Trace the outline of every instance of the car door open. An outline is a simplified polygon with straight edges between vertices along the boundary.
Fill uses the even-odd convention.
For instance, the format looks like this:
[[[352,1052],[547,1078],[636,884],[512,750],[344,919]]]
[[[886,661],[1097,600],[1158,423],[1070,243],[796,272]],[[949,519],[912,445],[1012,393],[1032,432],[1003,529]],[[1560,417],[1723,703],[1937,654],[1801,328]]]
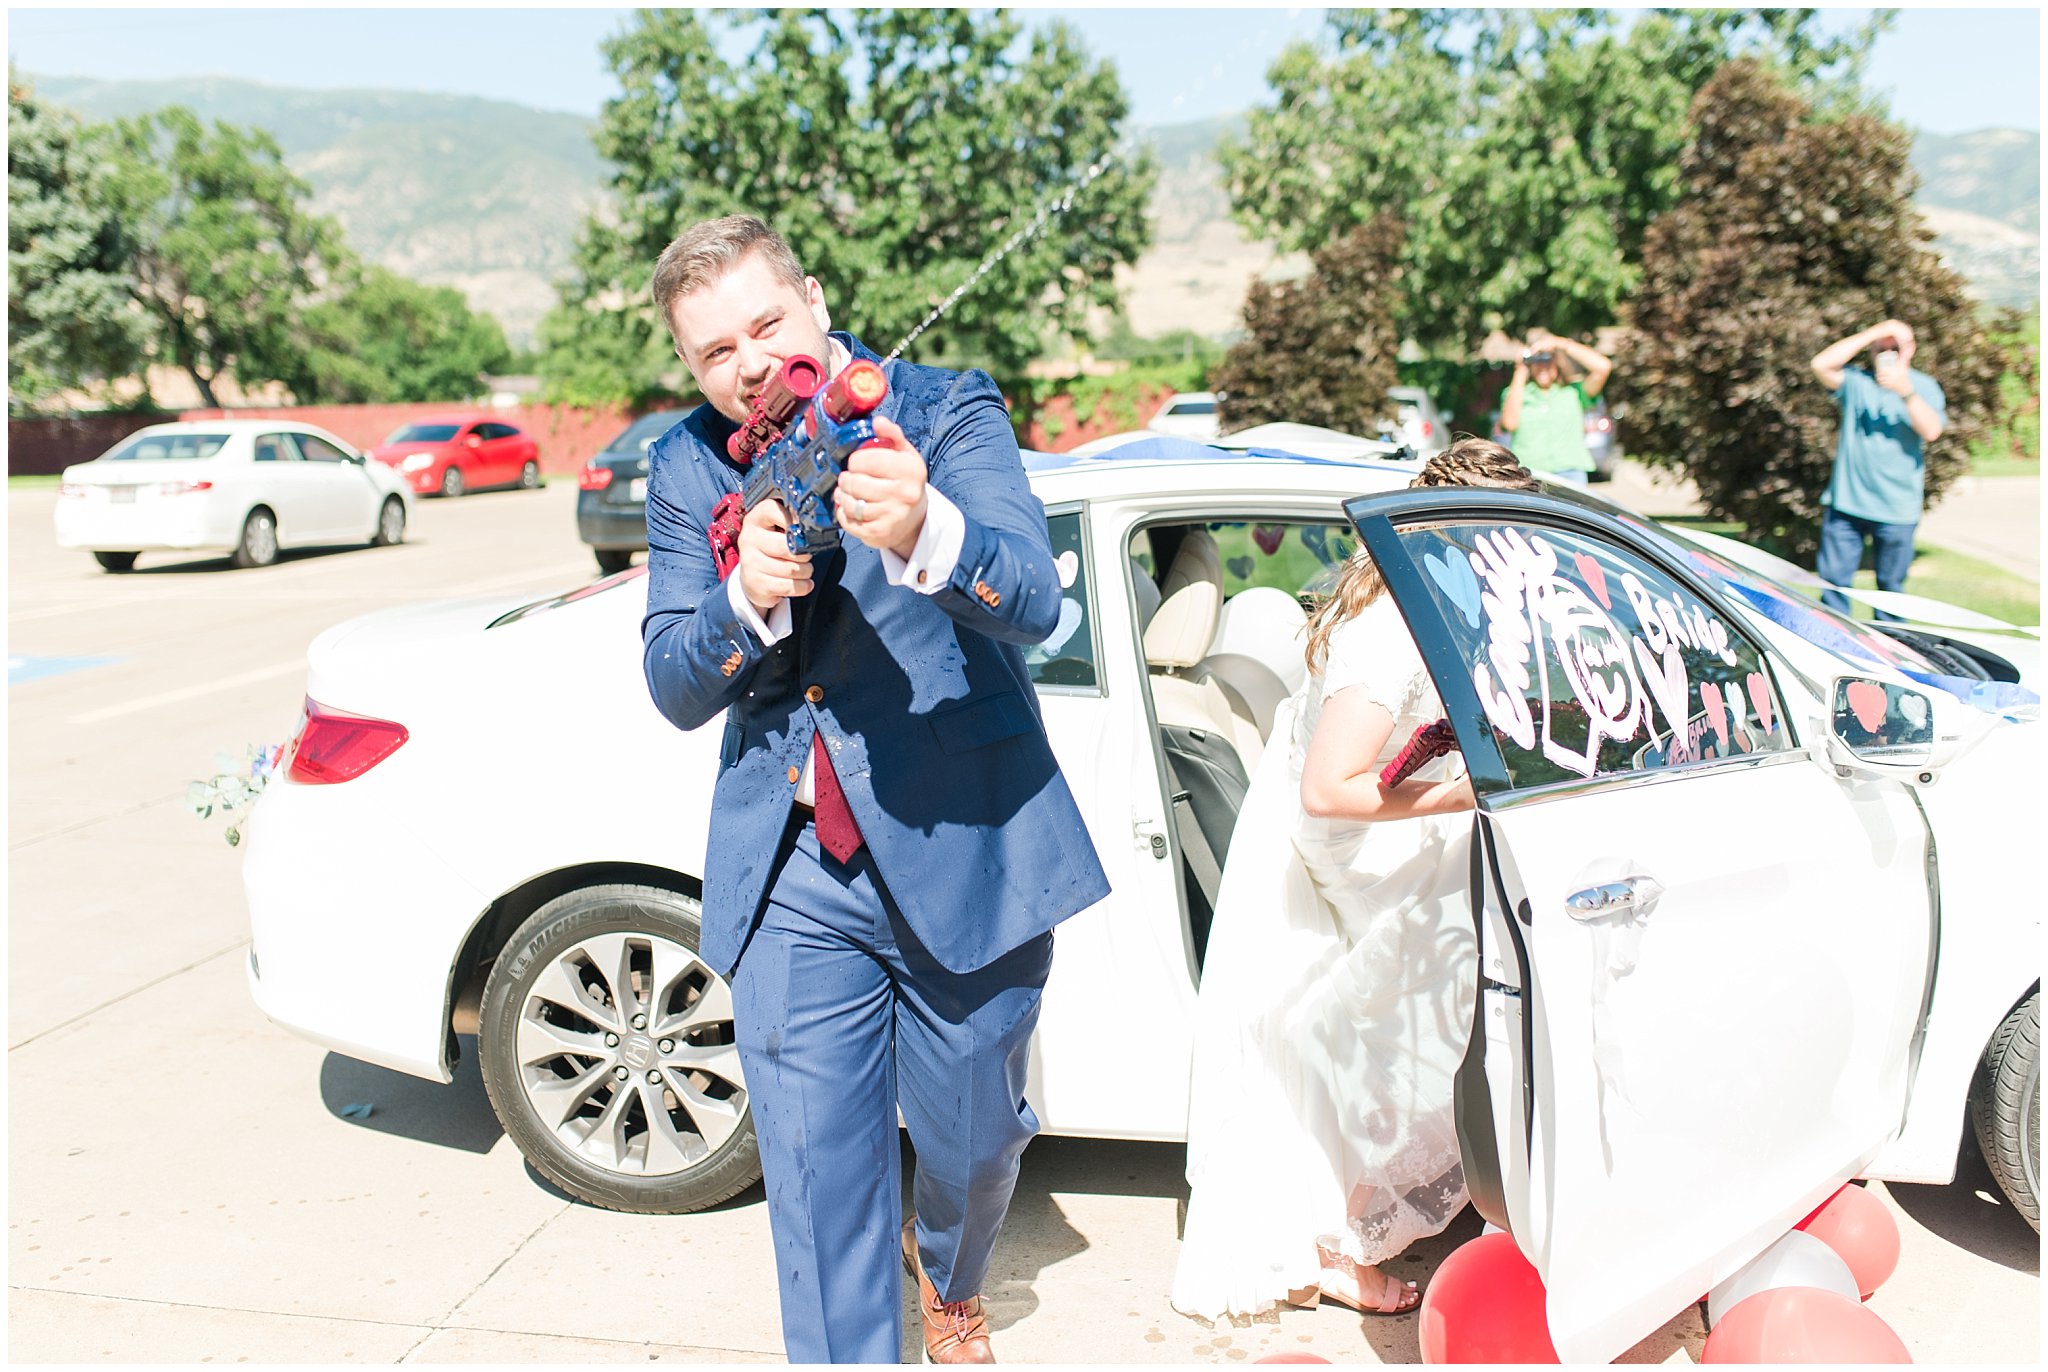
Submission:
[[[1434,676],[1479,795],[1481,878],[1491,907],[1482,921],[1478,1040],[1460,1093],[1481,1091],[1491,1137],[1463,1139],[1482,1210],[1494,1168],[1507,1226],[1546,1282],[1551,1338],[1564,1361],[1610,1361],[1741,1267],[1863,1167],[1901,1124],[1934,943],[1926,821],[1904,785],[1835,775],[1811,737],[1813,703],[1791,691],[1732,610],[1623,524],[1550,497],[1486,491],[1413,491],[1347,504]]]

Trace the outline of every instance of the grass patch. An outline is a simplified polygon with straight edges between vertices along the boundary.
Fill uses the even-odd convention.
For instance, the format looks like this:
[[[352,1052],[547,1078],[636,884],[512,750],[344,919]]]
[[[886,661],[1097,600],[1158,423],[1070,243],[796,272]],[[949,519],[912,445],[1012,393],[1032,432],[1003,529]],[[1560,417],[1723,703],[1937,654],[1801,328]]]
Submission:
[[[2041,469],[2039,459],[2005,456],[1973,456],[1969,472],[1971,476],[1988,477],[2039,476]]]
[[[11,475],[7,478],[10,489],[26,489],[55,488],[61,483],[61,476],[57,474]]]

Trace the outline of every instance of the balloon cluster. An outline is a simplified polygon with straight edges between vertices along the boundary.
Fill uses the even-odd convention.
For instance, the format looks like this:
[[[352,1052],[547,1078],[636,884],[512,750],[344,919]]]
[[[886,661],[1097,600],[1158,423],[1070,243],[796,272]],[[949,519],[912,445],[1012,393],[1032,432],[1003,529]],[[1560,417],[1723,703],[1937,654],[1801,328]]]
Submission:
[[[1910,1363],[1906,1347],[1884,1321],[1861,1304],[1893,1273],[1900,1257],[1898,1228],[1883,1204],[1861,1187],[1847,1185],[1769,1248],[1707,1295],[1710,1331],[1701,1360],[1710,1363]],[[1548,1329],[1545,1291],[1540,1277],[1509,1235],[1495,1230],[1457,1248],[1425,1287],[1417,1335],[1423,1363],[1559,1363]]]

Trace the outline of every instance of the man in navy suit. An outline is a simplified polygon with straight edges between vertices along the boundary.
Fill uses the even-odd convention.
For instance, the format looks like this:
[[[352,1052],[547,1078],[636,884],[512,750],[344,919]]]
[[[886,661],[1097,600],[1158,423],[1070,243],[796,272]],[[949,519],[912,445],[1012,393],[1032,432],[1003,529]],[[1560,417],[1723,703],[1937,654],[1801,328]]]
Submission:
[[[739,527],[737,566],[722,583],[707,534],[715,505],[744,480],[725,443],[786,357],[808,354],[834,375],[855,359],[880,360],[850,334],[833,334],[821,286],[802,272],[786,242],[757,218],[735,216],[696,225],[664,250],[654,273],[654,300],[706,401],[652,449],[647,503],[649,562],[644,668],[657,708],[686,730],[727,712],[704,879],[702,958],[732,982],[737,1034],[770,1204],[786,1350],[791,1362],[900,1360],[901,1265],[918,1275],[925,1347],[934,1362],[993,1362],[979,1295],[1035,1117],[1023,1098],[1028,1049],[1052,955],[1052,925],[1106,895],[1107,882],[1046,738],[1021,650],[1054,631],[1062,597],[1041,504],[1030,491],[1003,401],[987,374],[887,363],[888,398],[874,420],[881,445],[854,455],[834,495],[845,545],[814,557],[790,554],[779,504],[760,504]],[[915,1215],[900,1231],[899,1106],[916,1150]]]

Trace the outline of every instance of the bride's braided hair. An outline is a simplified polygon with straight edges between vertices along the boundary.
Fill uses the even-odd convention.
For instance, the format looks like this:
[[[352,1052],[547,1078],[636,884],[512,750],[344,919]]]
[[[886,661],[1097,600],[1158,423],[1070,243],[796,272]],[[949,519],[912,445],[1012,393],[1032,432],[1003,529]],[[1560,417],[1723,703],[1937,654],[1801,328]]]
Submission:
[[[1410,484],[1411,488],[1460,486],[1523,490],[1541,490],[1540,483],[1507,448],[1489,440],[1468,436],[1458,439],[1427,462]],[[1306,623],[1305,663],[1312,674],[1320,674],[1327,656],[1329,639],[1336,628],[1359,614],[1384,591],[1384,580],[1363,545],[1342,566],[1330,593],[1320,601]]]

